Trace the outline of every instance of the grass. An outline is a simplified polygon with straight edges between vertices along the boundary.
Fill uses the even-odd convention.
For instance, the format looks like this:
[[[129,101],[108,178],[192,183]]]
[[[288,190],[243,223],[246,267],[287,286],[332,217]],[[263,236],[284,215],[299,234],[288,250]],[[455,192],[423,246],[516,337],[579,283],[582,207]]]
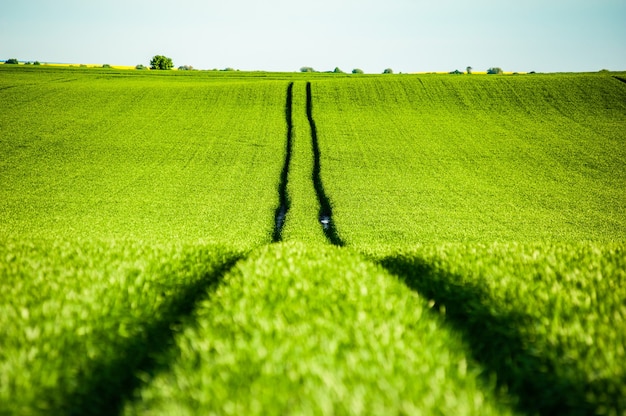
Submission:
[[[351,252],[326,245],[292,242],[264,247],[237,265],[210,299],[200,304],[192,323],[177,339],[177,348],[170,358],[171,370],[159,375],[128,404],[124,414],[333,414],[414,414],[418,412],[441,414],[507,414],[506,409],[497,405],[479,377],[480,369],[463,352],[462,344],[457,335],[448,331],[440,318],[428,312],[426,303],[414,293],[380,268]]]
[[[275,205],[275,188],[281,160],[274,156],[283,152],[284,122],[284,86],[283,82],[251,83],[206,83],[201,79],[149,77],[114,78],[100,72],[44,72],[44,78],[33,71],[14,77],[4,77],[3,101],[7,104],[0,113],[2,129],[0,172],[0,212],[7,213],[0,224],[0,234],[44,238],[48,236],[131,238],[167,242],[173,240],[193,241],[201,239],[215,242],[230,241],[249,247],[268,242],[273,226],[271,213]]]
[[[518,77],[450,77],[442,76],[356,79],[318,82],[313,84],[315,108],[322,158],[322,175],[335,205],[335,223],[347,244],[362,245],[454,242],[529,241],[624,241],[626,197],[622,191],[626,186],[626,149],[623,144],[626,121],[625,87],[612,77],[593,75],[546,75]]]
[[[3,329],[0,351],[0,414],[110,414],[118,411],[124,399],[140,381],[139,375],[156,370],[155,357],[168,348],[177,329],[176,323],[192,310],[195,303],[213,289],[223,274],[242,253],[221,247],[194,247],[148,245],[132,241],[116,242],[72,241],[63,240],[56,242],[6,242],[0,246],[0,275],[0,324]]]
[[[0,313],[0,414],[193,414],[197,413],[234,414],[620,414],[624,412],[625,254],[625,177],[626,85],[611,74],[567,74],[506,76],[275,74],[270,73],[121,71],[116,69],[0,67]],[[333,238],[324,233],[318,215],[332,207]],[[284,200],[289,202],[281,232],[276,234],[276,214]]]
[[[282,151],[279,140],[283,137],[283,83],[205,83],[201,80],[175,79],[174,84],[159,77],[114,78],[103,71],[68,70],[29,71],[2,78],[3,109],[0,114],[2,128],[0,172],[0,248],[4,339],[0,361],[3,375],[0,411],[18,414],[43,413],[94,412],[93,405],[103,414],[113,411],[138,382],[138,372],[150,370],[155,355],[166,349],[172,335],[171,326],[192,307],[198,288],[214,285],[226,265],[252,247],[269,242],[273,225],[271,214],[275,205],[275,184],[281,161],[268,157]]]
[[[618,414],[624,411],[624,339],[626,316],[621,300],[624,296],[623,274],[626,200],[624,196],[626,156],[622,145],[626,123],[625,90],[614,78],[591,75],[556,75],[535,77],[483,78],[425,77],[392,80],[319,81],[315,86],[324,178],[335,203],[335,222],[347,245],[366,253],[447,314],[447,321],[463,333],[476,359],[497,378],[499,386],[520,399],[516,407],[525,413]]]
[[[626,408],[624,376],[626,313],[623,302],[626,292],[626,257],[624,244],[579,243],[575,244],[554,243],[532,244],[501,243],[497,244],[449,244],[433,247],[425,247],[379,255],[378,262],[423,296],[429,299],[434,309],[439,309],[470,345],[473,357],[494,375],[500,385],[520,399],[519,407],[529,413],[552,414],[618,414]]]

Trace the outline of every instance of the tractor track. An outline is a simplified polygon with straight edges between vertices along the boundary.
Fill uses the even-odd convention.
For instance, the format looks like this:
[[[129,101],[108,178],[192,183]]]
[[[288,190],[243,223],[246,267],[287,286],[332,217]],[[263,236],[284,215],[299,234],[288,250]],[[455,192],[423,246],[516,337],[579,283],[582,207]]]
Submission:
[[[311,83],[307,81],[306,92],[306,110],[311,132],[312,145],[313,157],[314,155],[312,178],[315,191],[320,207],[318,217],[319,222],[322,226],[323,231],[328,241],[335,246],[344,246],[344,243],[338,234],[333,222],[332,213],[332,206],[330,200],[326,194],[321,177],[321,154],[318,141],[317,130],[313,115]]]
[[[285,109],[285,115],[287,127],[285,157],[278,188],[279,204],[275,212],[275,225],[272,240],[274,242],[278,242],[282,240],[282,231],[287,213],[290,207],[291,202],[287,191],[290,163],[292,155],[293,141],[293,121],[292,117],[293,103],[293,81],[288,85]]]

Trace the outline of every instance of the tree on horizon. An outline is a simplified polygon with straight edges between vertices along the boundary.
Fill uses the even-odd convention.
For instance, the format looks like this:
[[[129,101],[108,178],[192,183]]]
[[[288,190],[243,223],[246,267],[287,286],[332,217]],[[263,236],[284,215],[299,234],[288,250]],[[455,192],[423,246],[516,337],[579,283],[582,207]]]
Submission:
[[[172,59],[168,57],[161,55],[156,55],[151,59],[150,64],[151,69],[156,70],[168,70],[173,68],[174,66]]]

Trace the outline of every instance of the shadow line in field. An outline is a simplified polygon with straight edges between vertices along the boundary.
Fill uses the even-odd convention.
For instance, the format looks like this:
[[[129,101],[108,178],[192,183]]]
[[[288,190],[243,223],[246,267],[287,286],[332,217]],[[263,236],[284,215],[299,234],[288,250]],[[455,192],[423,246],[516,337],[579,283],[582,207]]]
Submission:
[[[623,83],[626,83],[626,78],[623,78],[618,76],[614,76],[612,77],[619,81]]]
[[[174,346],[176,329],[190,317],[200,301],[208,297],[217,287],[226,273],[233,268],[240,257],[234,257],[217,267],[194,284],[187,287],[177,296],[164,305],[158,320],[144,328],[140,335],[130,339],[121,349],[115,348],[112,355],[96,363],[82,374],[84,378],[78,390],[63,400],[65,404],[61,414],[80,416],[89,415],[100,416],[121,414],[125,402],[131,399],[135,390],[145,382],[137,376],[141,373],[152,376],[168,367],[167,352]]]
[[[426,298],[434,301],[433,311],[439,311],[441,307],[445,307],[445,319],[454,329],[459,331],[470,348],[473,356],[486,370],[486,378],[491,374],[496,374],[498,388],[511,393],[516,400],[518,410],[530,414],[552,415],[557,414],[580,415],[596,414],[600,409],[586,400],[586,396],[604,394],[611,389],[610,380],[599,380],[593,383],[587,383],[576,380],[565,379],[557,374],[556,363],[524,346],[528,343],[521,334],[520,329],[529,323],[529,317],[522,314],[498,312],[490,304],[490,295],[480,286],[464,282],[457,276],[449,275],[434,268],[420,258],[404,257],[387,257],[378,262],[388,271],[397,276],[410,288]]]
[[[344,246],[344,243],[340,237],[333,222],[331,201],[326,194],[321,177],[321,162],[320,164],[321,153],[319,147],[316,124],[313,117],[311,83],[307,81],[306,90],[306,110],[311,132],[313,156],[314,156],[312,177],[314,187],[320,207],[318,215],[318,219],[322,227],[327,240],[332,244],[336,246]]]
[[[287,188],[290,164],[292,155],[293,129],[292,113],[293,101],[293,81],[288,86],[287,91],[285,109],[285,113],[287,128],[285,157],[278,188],[279,204],[275,212],[275,224],[272,239],[273,242],[278,242],[282,240],[282,231],[284,224],[286,215],[290,207],[290,201]]]

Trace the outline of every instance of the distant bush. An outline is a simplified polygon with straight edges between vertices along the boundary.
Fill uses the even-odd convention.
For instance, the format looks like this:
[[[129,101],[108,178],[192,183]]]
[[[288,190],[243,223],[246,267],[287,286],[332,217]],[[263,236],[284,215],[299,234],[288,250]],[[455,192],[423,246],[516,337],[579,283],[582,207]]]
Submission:
[[[472,74],[473,68],[470,66],[469,65],[466,69],[466,71],[468,75],[471,74]]]
[[[463,74],[463,72],[458,70],[458,69],[455,70],[448,73],[450,74],[454,74],[458,75]]]
[[[343,71],[338,67],[337,67],[332,71],[335,73],[339,73],[343,74],[345,72]]]
[[[111,68],[110,64],[104,64],[103,63],[102,68]]]
[[[19,64],[19,61],[17,59],[13,58],[9,59],[8,59],[3,63],[8,64],[15,64],[15,65]]]
[[[139,65],[136,65],[135,69],[138,70],[144,70],[147,68],[143,65],[141,64],[137,64]]]
[[[317,72],[311,67],[302,67],[301,69],[300,67],[300,72],[306,73]]]
[[[494,68],[490,68],[487,70],[487,74],[503,74],[503,70],[501,68],[497,67],[492,67]]]
[[[39,61],[34,61],[33,65],[37,65],[35,66],[41,65]]]
[[[235,69],[230,67],[226,67],[228,68],[225,68],[221,71],[232,72],[230,71],[235,71]]]
[[[352,74],[362,74],[365,72],[362,69],[356,68],[352,70]]]
[[[180,66],[179,65],[178,70],[187,71],[193,70],[193,66],[189,65],[182,65],[184,66]]]
[[[386,68],[383,72],[383,74],[393,74],[393,70],[390,68]]]

